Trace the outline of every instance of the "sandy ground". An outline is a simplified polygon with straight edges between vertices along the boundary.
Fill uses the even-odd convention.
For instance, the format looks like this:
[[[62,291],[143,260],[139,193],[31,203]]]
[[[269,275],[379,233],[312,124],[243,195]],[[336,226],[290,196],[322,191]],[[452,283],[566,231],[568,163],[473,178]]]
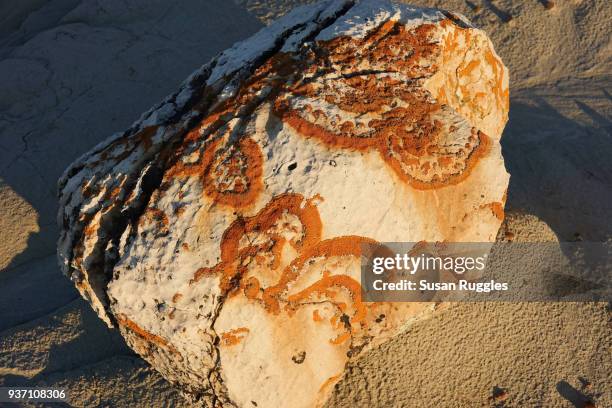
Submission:
[[[234,42],[249,36],[269,21],[305,0],[183,0],[179,1],[145,0],[106,2],[95,0],[13,0],[0,3],[0,280],[0,385],[51,385],[70,389],[74,406],[185,406],[180,394],[127,348],[120,336],[105,328],[56,267],[55,182],[70,161],[109,135],[128,126],[141,113],[174,89],[191,71]],[[612,44],[610,40],[612,8],[606,0],[557,0],[549,11],[540,0],[490,0],[412,1],[462,12],[488,33],[511,72],[511,114],[502,142],[507,166],[512,176],[508,198],[509,228],[519,241],[612,239]],[[374,351],[355,364],[339,385],[328,407],[370,406],[375,407],[581,407],[588,396],[600,407],[612,407],[612,370],[610,309],[608,304],[548,303],[505,304],[456,304]]]

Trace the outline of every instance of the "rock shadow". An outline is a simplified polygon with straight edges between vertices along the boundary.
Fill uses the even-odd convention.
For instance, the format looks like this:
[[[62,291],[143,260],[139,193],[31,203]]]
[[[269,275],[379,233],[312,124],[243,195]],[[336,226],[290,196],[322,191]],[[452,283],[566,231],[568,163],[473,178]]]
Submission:
[[[501,142],[506,166],[511,175],[508,196],[507,207],[521,210],[537,216],[549,225],[561,241],[583,240],[600,242],[612,237],[612,142],[610,119],[583,103],[578,104],[593,120],[596,125],[590,126],[580,123],[564,116],[542,98],[527,100],[511,101],[510,117]]]
[[[25,61],[44,60],[45,69],[54,74],[35,92],[53,92],[54,104],[52,108],[21,90],[31,84],[31,71],[17,72],[14,83],[0,75],[0,90],[7,90],[9,109],[0,108],[0,181],[33,207],[37,213],[40,231],[29,234],[26,249],[13,257],[9,264],[0,271],[0,293],[21,290],[23,285],[12,284],[21,276],[26,276],[34,261],[54,257],[59,230],[56,224],[57,205],[56,184],[64,169],[81,155],[116,132],[125,129],[144,112],[167,95],[175,91],[188,75],[215,55],[257,31],[264,25],[243,7],[223,0],[198,1],[186,0],[180,5],[154,1],[147,9],[137,6],[138,2],[131,0],[124,4],[106,3],[95,10],[86,2],[77,2],[73,8],[57,5],[42,31],[28,33],[28,48],[18,51],[31,53]],[[48,261],[44,272],[52,280],[61,275],[57,263]],[[54,5],[50,3],[28,11],[37,18],[45,17]],[[31,104],[27,117],[14,116],[24,103]],[[38,53],[62,55],[61,61],[39,57]],[[71,34],[69,47],[58,39],[65,31]],[[41,277],[36,292],[47,290]],[[24,292],[21,296],[36,303],[36,297]],[[107,32],[111,33],[101,44],[97,36]],[[74,298],[76,291],[72,291],[66,303]],[[46,312],[59,307],[55,302]],[[18,41],[13,41],[12,46],[23,45]],[[123,34],[130,40],[120,41]],[[152,64],[160,68],[151,70]],[[4,61],[0,56],[0,68]],[[38,44],[39,49],[29,44]]]

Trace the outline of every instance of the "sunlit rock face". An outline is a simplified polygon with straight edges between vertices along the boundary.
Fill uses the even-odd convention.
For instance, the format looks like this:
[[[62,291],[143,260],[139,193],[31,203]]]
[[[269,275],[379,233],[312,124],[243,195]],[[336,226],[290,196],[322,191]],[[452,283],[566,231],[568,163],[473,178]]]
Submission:
[[[378,1],[328,1],[297,10],[224,53],[192,75],[176,93],[142,116],[128,131],[112,137],[72,164],[60,181],[60,264],[105,323],[119,328],[129,345],[168,379],[208,406],[307,407],[322,405],[352,359],[398,333],[414,320],[427,316],[433,305],[426,303],[368,303],[360,301],[360,260],[362,243],[437,241],[492,242],[501,224],[508,178],[498,143],[508,114],[508,73],[485,34],[454,13]]]

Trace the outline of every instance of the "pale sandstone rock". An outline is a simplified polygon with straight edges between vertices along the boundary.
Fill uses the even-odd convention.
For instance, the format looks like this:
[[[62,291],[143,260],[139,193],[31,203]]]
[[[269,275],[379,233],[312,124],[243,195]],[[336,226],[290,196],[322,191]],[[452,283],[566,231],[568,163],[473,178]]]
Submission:
[[[166,377],[209,406],[307,407],[323,405],[349,360],[403,330],[411,321],[427,315],[433,306],[426,303],[361,303],[359,275],[361,244],[391,241],[493,241],[501,223],[508,179],[498,142],[508,113],[508,74],[486,35],[457,14],[378,1],[327,1],[297,10],[224,53],[193,75],[177,93],[141,117],[128,131],[112,137],[75,162],[60,180],[60,224],[59,259],[64,270],[107,325],[118,326],[130,345]]]

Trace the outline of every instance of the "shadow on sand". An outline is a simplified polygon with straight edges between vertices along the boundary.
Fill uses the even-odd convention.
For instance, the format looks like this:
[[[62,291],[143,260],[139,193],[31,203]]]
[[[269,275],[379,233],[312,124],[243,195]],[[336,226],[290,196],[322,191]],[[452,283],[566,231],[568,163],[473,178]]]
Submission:
[[[15,31],[10,49],[0,49],[0,67],[6,62],[3,56],[18,51],[24,58],[7,58],[13,64],[22,63],[26,67],[34,66],[39,72],[52,74],[38,81],[28,69],[12,69],[12,80],[0,75],[0,89],[9,91],[8,99],[0,107],[0,183],[12,190],[36,210],[40,232],[29,235],[26,249],[12,259],[9,265],[0,271],[0,338],[11,339],[16,329],[41,322],[35,319],[53,319],[66,308],[81,309],[86,317],[75,327],[69,328],[80,335],[75,341],[50,350],[49,366],[33,379],[10,374],[0,375],[0,384],[11,381],[24,385],[40,380],[48,374],[74,368],[88,360],[90,355],[96,360],[115,355],[134,355],[117,332],[108,330],[79,295],[70,281],[60,273],[56,257],[56,241],[58,237],[56,183],[64,169],[82,154],[115,132],[126,128],[146,110],[176,89],[189,74],[216,54],[257,31],[264,25],[244,8],[231,1],[219,0],[170,2],[158,1],[147,3],[147,10],[121,2],[100,3],[71,0],[67,2],[45,2],[24,11],[23,19],[32,13],[32,19],[48,18],[43,28],[29,32]],[[14,8],[28,6],[15,1]],[[68,16],[68,22],[60,21],[63,16]],[[40,95],[52,94],[47,100]],[[99,352],[87,348],[98,348]]]
[[[582,240],[589,241],[604,241],[612,236],[612,165],[610,161],[612,154],[612,121],[581,102],[576,103],[594,122],[595,126],[587,126],[568,119],[556,110],[543,99],[537,99],[532,103],[512,101],[510,111],[510,118],[502,139],[502,145],[506,166],[511,175],[507,207],[535,215],[547,223],[562,241]]]

